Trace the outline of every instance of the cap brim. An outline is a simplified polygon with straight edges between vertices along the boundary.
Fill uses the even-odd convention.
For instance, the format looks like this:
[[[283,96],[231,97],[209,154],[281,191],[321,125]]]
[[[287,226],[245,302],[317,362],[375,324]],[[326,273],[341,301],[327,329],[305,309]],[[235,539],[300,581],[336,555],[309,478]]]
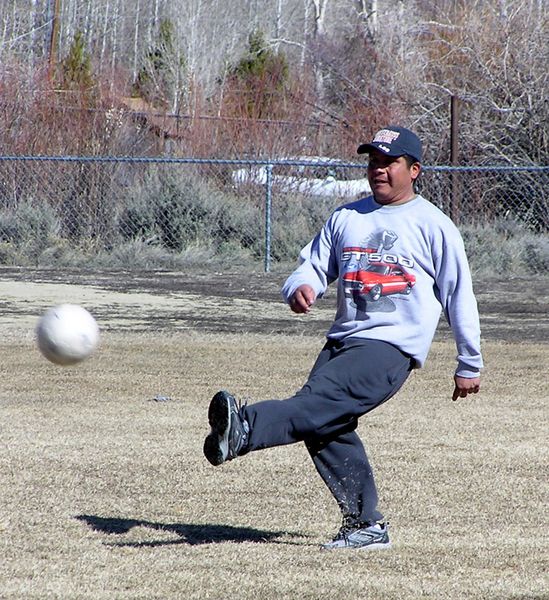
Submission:
[[[357,153],[360,154],[368,153],[374,150],[377,150],[388,156],[397,157],[402,156],[406,153],[400,151],[396,148],[391,151],[387,152],[384,148],[380,147],[383,144],[370,143],[366,143],[360,145],[357,150]]]
[[[376,150],[382,153],[387,156],[396,157],[407,155],[411,156],[414,160],[420,163],[422,161],[417,157],[410,153],[396,147],[392,151],[386,152],[386,146],[382,148],[382,144],[370,143],[366,143],[360,145],[357,149],[357,154],[364,154]]]
[[[364,154],[370,152],[372,148],[371,144],[367,143],[363,144],[361,144],[357,149],[357,153],[360,154]]]

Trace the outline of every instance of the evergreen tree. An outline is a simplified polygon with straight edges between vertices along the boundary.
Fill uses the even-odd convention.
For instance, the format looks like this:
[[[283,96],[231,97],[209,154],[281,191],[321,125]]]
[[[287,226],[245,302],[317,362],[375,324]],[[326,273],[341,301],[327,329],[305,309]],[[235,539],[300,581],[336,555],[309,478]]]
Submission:
[[[67,56],[62,62],[62,89],[85,92],[90,92],[95,84],[94,78],[92,73],[91,60],[90,56],[85,47],[85,41],[82,32],[78,31],[75,34]]]
[[[284,54],[280,52],[276,53],[267,44],[264,33],[259,30],[250,33],[247,54],[232,68],[230,76],[231,86],[236,93],[236,98],[240,97],[244,104],[244,113],[251,118],[262,118],[275,117],[280,114],[289,82],[289,69],[287,60]]]
[[[175,112],[180,106],[184,91],[184,83],[187,78],[187,70],[185,58],[179,50],[175,41],[175,32],[173,23],[168,19],[163,19],[159,24],[158,38],[155,44],[148,50],[142,66],[138,73],[134,86],[134,93],[153,105],[165,109],[170,108]]]

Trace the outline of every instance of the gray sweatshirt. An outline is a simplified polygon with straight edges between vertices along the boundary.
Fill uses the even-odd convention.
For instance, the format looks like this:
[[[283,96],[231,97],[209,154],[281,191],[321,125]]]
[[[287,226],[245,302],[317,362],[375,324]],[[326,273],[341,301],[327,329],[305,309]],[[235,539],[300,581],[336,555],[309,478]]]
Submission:
[[[329,284],[337,279],[337,309],[334,321],[327,334],[327,338],[340,339],[349,336],[380,340],[393,344],[414,358],[418,368],[424,365],[441,313],[443,309],[451,327],[457,346],[457,375],[464,377],[477,377],[482,366],[479,318],[468,263],[460,233],[453,223],[442,211],[420,196],[404,204],[393,206],[379,205],[371,196],[338,208],[330,217],[320,232],[300,253],[300,265],[285,282],[282,293],[286,303],[300,285],[309,284],[320,297]]]

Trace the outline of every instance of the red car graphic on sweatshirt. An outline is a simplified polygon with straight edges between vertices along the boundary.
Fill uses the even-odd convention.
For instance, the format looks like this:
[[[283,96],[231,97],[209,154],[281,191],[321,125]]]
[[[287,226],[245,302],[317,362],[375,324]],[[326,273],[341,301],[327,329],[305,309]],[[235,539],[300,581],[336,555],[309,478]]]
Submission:
[[[368,265],[355,271],[351,271],[344,274],[342,279],[346,294],[351,295],[353,291],[366,295],[373,301],[377,301],[383,296],[400,293],[405,294],[409,294],[416,281],[415,276],[406,272],[400,265],[381,262],[367,264]]]

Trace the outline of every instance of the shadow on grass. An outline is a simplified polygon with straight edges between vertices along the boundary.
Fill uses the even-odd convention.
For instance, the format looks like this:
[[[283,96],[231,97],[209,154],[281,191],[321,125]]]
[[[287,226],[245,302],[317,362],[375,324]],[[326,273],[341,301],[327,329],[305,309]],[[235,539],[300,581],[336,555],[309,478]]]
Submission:
[[[246,527],[235,527],[226,525],[200,524],[158,523],[143,520],[101,517],[92,515],[76,515],[76,519],[85,522],[95,531],[113,535],[122,535],[127,533],[135,527],[144,527],[159,531],[173,533],[181,539],[122,542],[117,542],[113,545],[132,547],[154,547],[167,545],[180,544],[196,545],[226,542],[237,542],[274,543],[296,545],[301,545],[297,542],[277,540],[279,537],[288,535],[304,537],[302,533],[282,531],[267,531]]]

